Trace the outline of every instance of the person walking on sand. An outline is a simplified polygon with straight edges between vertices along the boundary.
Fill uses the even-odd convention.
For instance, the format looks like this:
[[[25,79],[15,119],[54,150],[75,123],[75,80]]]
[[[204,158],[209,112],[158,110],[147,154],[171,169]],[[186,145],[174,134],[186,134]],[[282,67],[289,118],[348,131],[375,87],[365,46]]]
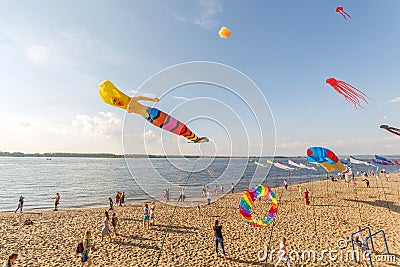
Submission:
[[[285,178],[284,183],[285,190],[288,190],[288,182]]]
[[[200,214],[200,205],[198,203],[196,209],[198,214]]]
[[[284,237],[283,237],[280,244],[280,249],[278,255],[278,260],[275,265],[275,267],[277,267],[282,261],[286,262],[288,267],[292,266],[291,265],[288,257],[287,256],[286,242],[286,238]]]
[[[18,254],[14,253],[9,256],[7,262],[6,260],[2,266],[5,267],[12,267],[16,266],[14,265],[16,260],[18,256]]]
[[[153,201],[150,206],[150,211],[149,215],[150,217],[149,216],[150,220],[149,225],[154,226],[155,224],[155,202]]]
[[[217,220],[215,220],[215,224],[213,228],[214,232],[214,241],[215,247],[216,257],[218,257],[218,244],[220,244],[223,257],[224,257],[225,260],[226,258],[224,247],[222,232],[222,225],[219,225],[219,221]]]
[[[92,261],[89,256],[89,253],[91,250],[96,251],[96,249],[94,245],[92,245],[91,235],[91,231],[89,230],[87,230],[82,241],[83,249],[81,257],[81,266],[83,267],[87,262],[88,266],[92,266]]]
[[[367,188],[371,187],[370,186],[369,180],[367,179],[362,180],[366,183]]]
[[[101,231],[102,239],[102,243],[104,240],[104,236],[108,235],[110,239],[110,242],[112,242],[111,232],[112,232],[109,225],[109,215],[108,211],[105,211],[105,216],[103,224],[102,233]]]
[[[114,206],[112,198],[110,196],[109,201],[109,211],[112,211],[113,209],[113,204]]]
[[[119,221],[117,215],[116,217],[116,213],[113,213],[112,221],[112,225],[116,236],[120,235],[118,234],[117,230],[119,227]]]
[[[56,193],[55,197],[52,199],[55,199],[55,202],[54,211],[58,211],[58,207],[60,199],[60,197],[59,193]]]
[[[211,203],[211,195],[209,190],[208,190],[206,195],[207,199],[207,204],[210,205]]]
[[[143,228],[146,228],[146,224],[147,225],[147,229],[149,229],[149,216],[150,218],[149,214],[150,210],[149,212],[148,204],[146,202],[143,212],[144,210],[143,224]]]
[[[234,183],[232,183],[231,186],[231,193],[234,193]]]
[[[310,203],[309,198],[309,192],[307,188],[304,190],[305,205],[306,203],[307,207]]]
[[[220,184],[220,189],[222,195],[224,192],[224,188],[222,184]]]
[[[214,188],[213,197],[214,195],[214,197],[218,195],[217,184]]]
[[[21,214],[22,213],[24,202],[24,197],[22,196],[20,196],[19,201],[18,207],[17,208],[15,212],[15,213],[20,209]]]

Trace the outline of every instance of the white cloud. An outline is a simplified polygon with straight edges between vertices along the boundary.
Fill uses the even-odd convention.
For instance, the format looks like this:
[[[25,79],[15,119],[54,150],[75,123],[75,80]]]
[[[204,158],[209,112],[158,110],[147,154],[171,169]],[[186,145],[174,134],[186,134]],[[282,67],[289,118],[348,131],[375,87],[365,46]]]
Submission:
[[[178,14],[174,11],[167,9],[165,12],[172,16],[175,19],[181,22],[188,22],[196,25],[206,29],[211,29],[218,25],[218,20],[214,17],[222,12],[222,3],[216,0],[202,0],[194,2],[194,3],[199,5],[200,11],[196,14],[194,16],[190,17],[183,15]]]
[[[396,97],[392,99],[387,102],[387,103],[391,104],[389,103],[393,103],[400,102],[400,97]]]
[[[159,141],[159,139],[156,135],[152,130],[150,130],[148,131],[143,133],[142,137],[146,144],[147,143],[154,143],[158,141]]]
[[[101,111],[99,116],[93,116],[82,114],[78,114],[75,118],[72,123],[72,131],[76,134],[84,135],[93,137],[97,137],[111,139],[117,136],[120,136],[121,131],[122,123],[121,119],[117,118],[114,113],[108,112],[106,113]]]
[[[212,28],[216,26],[218,22],[215,18],[215,15],[222,12],[222,4],[216,1],[204,0],[203,0],[199,2],[202,5],[203,9],[199,17],[194,20],[194,23],[199,26],[205,28]]]

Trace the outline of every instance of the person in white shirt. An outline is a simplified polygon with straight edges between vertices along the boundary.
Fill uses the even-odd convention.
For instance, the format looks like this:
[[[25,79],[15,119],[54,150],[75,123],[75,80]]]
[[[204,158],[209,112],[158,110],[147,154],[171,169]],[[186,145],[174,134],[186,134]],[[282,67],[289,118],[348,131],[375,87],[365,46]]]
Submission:
[[[278,260],[275,265],[275,267],[279,265],[282,261],[286,262],[288,267],[292,266],[290,264],[289,258],[287,256],[286,242],[286,238],[284,237],[283,237],[280,244],[280,250],[278,254]]]

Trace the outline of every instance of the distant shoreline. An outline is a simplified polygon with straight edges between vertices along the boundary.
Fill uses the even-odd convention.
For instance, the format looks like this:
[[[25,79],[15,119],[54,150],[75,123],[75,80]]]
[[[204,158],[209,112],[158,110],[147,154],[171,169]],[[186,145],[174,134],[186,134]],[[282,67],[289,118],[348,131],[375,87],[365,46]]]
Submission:
[[[271,156],[263,156],[259,157],[253,156],[208,156],[186,155],[157,155],[135,154],[121,155],[117,154],[107,153],[68,153],[64,152],[46,153],[34,153],[12,152],[0,152],[0,157],[36,157],[49,158],[64,157],[87,158],[147,158],[247,158],[257,160],[260,158],[274,158]],[[280,158],[304,158],[299,156],[290,157],[284,156],[274,156]]]

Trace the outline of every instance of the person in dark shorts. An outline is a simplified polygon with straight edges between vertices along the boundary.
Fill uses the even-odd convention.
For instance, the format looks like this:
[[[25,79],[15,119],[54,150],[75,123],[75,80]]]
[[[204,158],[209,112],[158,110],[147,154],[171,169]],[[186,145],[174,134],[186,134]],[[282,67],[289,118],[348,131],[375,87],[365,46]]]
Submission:
[[[55,204],[54,211],[57,211],[58,210],[59,200],[60,202],[60,197],[59,193],[56,193],[56,196],[52,199],[55,199]]]
[[[226,258],[224,247],[222,232],[222,226],[220,225],[218,220],[215,220],[215,224],[213,228],[214,232],[214,240],[216,256],[218,257],[218,244],[222,245],[221,246],[222,254],[225,260]]]
[[[116,217],[116,213],[113,213],[112,221],[112,225],[116,236],[120,235],[118,234],[117,230],[119,227],[119,221],[117,215]]]

